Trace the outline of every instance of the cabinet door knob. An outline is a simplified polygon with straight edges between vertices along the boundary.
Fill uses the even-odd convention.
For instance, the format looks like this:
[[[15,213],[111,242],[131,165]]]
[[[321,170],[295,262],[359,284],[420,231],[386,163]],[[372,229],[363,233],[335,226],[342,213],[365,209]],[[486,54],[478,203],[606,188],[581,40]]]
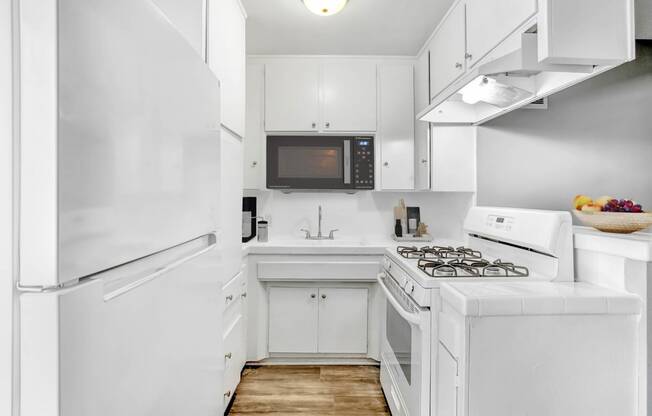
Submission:
[[[456,68],[461,69],[463,67],[462,63],[459,63],[459,62],[455,64],[455,66]]]
[[[231,390],[227,391],[225,394],[224,392],[224,397],[229,398],[230,398],[232,393],[231,394]]]
[[[311,294],[310,297],[311,298],[313,299],[316,298],[316,294]]]
[[[327,295],[326,294],[322,294],[321,297],[322,299],[326,299],[327,297]]]
[[[232,357],[232,353],[230,352],[226,354],[225,353],[225,358],[227,359],[231,359]]]
[[[316,123],[314,122],[311,124],[312,128],[316,128]]]
[[[465,52],[465,58],[469,60],[472,59],[473,56],[471,56],[473,55],[467,52],[466,54]]]
[[[252,167],[256,167],[258,163],[257,161],[253,161],[252,163]]]
[[[330,126],[330,122],[326,122],[325,125],[326,128],[329,128]]]
[[[421,162],[422,163],[426,164],[427,163],[427,159],[422,159]]]
[[[228,295],[227,297],[226,295],[226,300],[228,301],[232,301],[233,299],[233,295]]]
[[[389,161],[388,163],[387,161],[382,164],[385,166],[389,166]]]
[[[241,295],[242,298],[246,298],[247,296],[247,292],[243,292]]]

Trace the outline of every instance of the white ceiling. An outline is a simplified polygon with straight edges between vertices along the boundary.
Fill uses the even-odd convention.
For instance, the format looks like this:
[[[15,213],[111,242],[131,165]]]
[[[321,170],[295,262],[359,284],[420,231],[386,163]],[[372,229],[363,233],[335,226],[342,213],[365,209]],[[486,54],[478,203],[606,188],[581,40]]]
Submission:
[[[426,40],[454,0],[351,0],[341,13],[333,16],[325,17],[315,15],[308,11],[300,0],[242,0],[249,17],[247,23],[247,42],[248,54],[308,54],[367,55],[415,55]]]

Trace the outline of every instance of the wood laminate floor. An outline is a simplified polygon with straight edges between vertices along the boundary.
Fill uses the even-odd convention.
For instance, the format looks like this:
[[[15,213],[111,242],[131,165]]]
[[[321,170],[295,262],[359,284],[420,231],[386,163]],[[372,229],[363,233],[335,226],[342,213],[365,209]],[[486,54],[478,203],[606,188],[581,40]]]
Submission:
[[[229,416],[274,415],[306,416],[311,415],[350,415],[371,416],[390,415],[379,381],[379,368],[374,366],[265,366],[244,369],[242,380],[236,391],[236,396]]]

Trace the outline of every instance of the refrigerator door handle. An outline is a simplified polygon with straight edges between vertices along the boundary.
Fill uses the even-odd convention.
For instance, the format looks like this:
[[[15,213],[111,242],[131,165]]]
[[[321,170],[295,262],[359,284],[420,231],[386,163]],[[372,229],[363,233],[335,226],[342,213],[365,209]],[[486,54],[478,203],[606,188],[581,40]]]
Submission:
[[[167,254],[171,257],[170,261],[161,266],[156,264],[156,259],[150,267],[141,268],[140,272],[130,273],[128,278],[113,279],[109,276],[96,275],[93,279],[105,279],[104,290],[104,301],[109,301],[127,293],[155,279],[168,273],[172,270],[216,248],[217,242],[216,235],[212,233],[172,248],[160,253],[155,254],[149,257],[159,257]],[[146,258],[136,262],[149,260]],[[124,266],[117,268],[121,270]]]

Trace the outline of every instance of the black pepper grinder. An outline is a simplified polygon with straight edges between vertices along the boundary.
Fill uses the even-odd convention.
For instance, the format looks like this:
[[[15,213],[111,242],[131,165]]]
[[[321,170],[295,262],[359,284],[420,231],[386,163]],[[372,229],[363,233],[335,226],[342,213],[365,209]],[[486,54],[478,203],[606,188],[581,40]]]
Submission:
[[[396,237],[402,237],[403,235],[401,221],[400,219],[396,219],[395,228],[395,233]]]

